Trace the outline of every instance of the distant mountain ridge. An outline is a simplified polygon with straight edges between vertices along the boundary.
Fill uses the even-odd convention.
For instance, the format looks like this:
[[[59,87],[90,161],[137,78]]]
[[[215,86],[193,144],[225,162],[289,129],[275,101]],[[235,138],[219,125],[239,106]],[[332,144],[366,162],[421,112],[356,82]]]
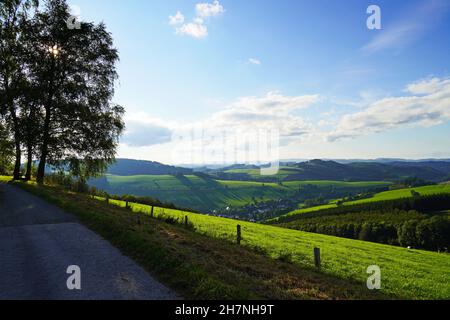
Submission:
[[[109,167],[107,173],[110,174],[122,176],[149,175],[175,175],[179,174],[188,175],[193,173],[193,170],[185,168],[167,165],[156,162],[140,160],[124,159],[117,159],[115,163]]]
[[[250,170],[255,169],[260,169],[260,167],[256,165],[237,164],[236,164],[221,169],[222,171],[235,170],[241,170],[246,169]]]
[[[450,176],[450,162],[444,161],[435,161],[413,162],[400,161],[383,163],[369,162],[356,162],[345,164],[333,161],[315,160],[294,164],[293,166],[299,172],[288,176],[285,180],[343,180],[366,181],[392,180],[412,177],[426,180],[437,181],[441,181]]]
[[[442,160],[407,161],[399,160],[388,162],[366,162],[362,161],[345,163],[329,160],[316,160],[294,163],[287,163],[281,164],[287,166],[282,170],[287,170],[291,173],[283,180],[288,181],[326,180],[347,181],[374,181],[397,180],[407,178],[417,178],[425,180],[438,182],[450,180],[450,161]],[[150,175],[191,175],[202,170],[167,165],[157,162],[127,159],[117,159],[116,163],[110,166],[107,172],[109,174],[121,176]],[[237,164],[214,170],[204,170],[205,173],[223,172],[235,170],[250,170],[259,169],[259,166],[253,165]],[[245,173],[240,173],[241,176],[234,177],[238,180],[242,180],[242,175],[247,176]],[[238,174],[229,173],[231,179]]]

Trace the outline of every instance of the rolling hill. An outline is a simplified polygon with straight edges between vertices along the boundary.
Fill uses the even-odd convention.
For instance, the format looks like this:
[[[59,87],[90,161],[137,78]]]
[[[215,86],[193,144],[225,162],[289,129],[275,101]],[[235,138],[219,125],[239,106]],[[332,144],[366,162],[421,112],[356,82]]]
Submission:
[[[412,177],[425,180],[441,182],[446,177],[450,177],[450,162],[442,161],[408,162],[399,161],[387,163],[365,162],[359,162],[341,163],[334,161],[312,160],[310,161],[282,166],[278,174],[273,180],[294,181],[321,180],[348,181],[394,181]],[[261,177],[258,168],[231,167],[215,173],[218,177],[233,179],[270,179],[270,177]]]
[[[192,174],[194,170],[185,168],[171,166],[162,164],[157,162],[145,161],[126,159],[117,159],[116,163],[115,163],[109,167],[107,173],[110,174],[122,176],[149,175],[164,175],[187,174]]]
[[[409,247],[420,248],[435,251],[447,251],[450,246],[450,216],[447,212],[450,208],[450,185],[444,184],[383,192],[369,198],[352,201],[335,201],[327,205],[313,207],[294,211],[288,214],[266,221],[266,223],[285,228],[374,242]]]
[[[430,181],[443,182],[445,178],[450,179],[450,161],[445,160],[403,161],[398,160],[374,162],[365,161],[355,162],[348,161],[343,163],[335,161],[314,160],[296,163],[282,163],[278,174],[272,177],[261,177],[260,172],[261,167],[254,165],[237,164],[217,169],[198,168],[194,169],[167,165],[156,162],[125,159],[117,159],[116,163],[110,166],[107,173],[112,175],[125,176],[150,175],[174,175],[179,174],[190,175],[196,172],[202,172],[220,180],[244,180],[275,182],[280,181],[312,181],[316,180],[341,181],[395,181],[412,177]]]
[[[335,161],[314,160],[300,163],[283,163],[277,175],[268,177],[260,175],[260,167],[253,165],[233,165],[219,169],[201,170],[170,166],[155,162],[120,159],[108,169],[108,174],[103,177],[89,181],[90,185],[112,194],[122,195],[147,196],[197,211],[209,213],[230,207],[234,208],[233,216],[244,218],[246,209],[251,220],[259,220],[258,214],[262,212],[263,219],[287,213],[306,201],[314,200],[319,204],[332,200],[356,195],[361,193],[385,191],[395,181],[400,181],[412,177],[428,181],[441,181],[450,174],[450,162],[433,160],[418,162],[397,161],[380,163],[372,162],[361,162],[339,163]],[[261,208],[260,203],[279,201],[284,200],[284,204],[279,206],[275,204]]]
[[[250,181],[215,180],[204,174],[188,175],[145,175],[129,176],[107,175],[101,178],[91,180],[90,185],[107,192],[111,194],[122,195],[148,196],[166,202],[173,203],[177,206],[207,213],[228,207],[240,207],[257,202],[272,201],[282,199],[289,199],[297,204],[308,199],[322,196],[329,199],[333,199],[361,192],[386,188],[391,184],[387,182],[350,182],[328,181],[291,181],[281,184]]]
[[[349,206],[367,203],[376,202],[399,199],[404,198],[412,198],[412,191],[418,192],[421,195],[434,195],[444,193],[450,193],[450,184],[442,184],[438,185],[435,185],[412,188],[403,189],[381,192],[376,194],[372,197],[364,199],[352,201],[344,202],[342,206]],[[317,212],[338,207],[336,200],[331,203],[326,205],[318,206],[296,210],[291,212],[286,215],[279,217],[281,219],[287,217]]]

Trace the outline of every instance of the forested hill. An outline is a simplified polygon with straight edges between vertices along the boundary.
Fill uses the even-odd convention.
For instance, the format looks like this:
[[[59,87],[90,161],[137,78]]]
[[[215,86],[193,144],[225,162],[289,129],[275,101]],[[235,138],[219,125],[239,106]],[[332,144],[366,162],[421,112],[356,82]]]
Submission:
[[[405,162],[400,161],[389,163],[381,163],[359,162],[344,164],[332,161],[313,160],[306,162],[298,163],[292,166],[293,171],[285,180],[289,181],[302,180],[343,180],[366,181],[391,180],[401,179],[411,177],[432,181],[442,181],[450,177],[450,162],[444,161]]]
[[[193,173],[193,170],[184,168],[166,165],[157,162],[145,161],[126,159],[117,159],[116,163],[109,167],[108,172],[110,174],[122,176],[147,175],[174,175],[179,174],[188,175]]]
[[[415,178],[428,181],[439,182],[450,180],[450,161],[427,160],[425,161],[403,161],[381,162],[353,162],[345,163],[334,161],[313,160],[305,162],[282,164],[280,171],[282,176],[280,180],[289,181],[310,181],[321,180],[344,181],[393,181],[402,180],[408,178]],[[156,162],[125,159],[120,159],[108,169],[108,174],[120,176],[153,175],[190,175],[194,173],[193,169],[167,165]],[[211,174],[213,178],[225,180],[259,180],[259,167],[254,165],[235,165],[213,170],[204,170],[205,173]],[[270,179],[270,177],[265,177],[265,179]],[[277,180],[277,177],[272,178]]]

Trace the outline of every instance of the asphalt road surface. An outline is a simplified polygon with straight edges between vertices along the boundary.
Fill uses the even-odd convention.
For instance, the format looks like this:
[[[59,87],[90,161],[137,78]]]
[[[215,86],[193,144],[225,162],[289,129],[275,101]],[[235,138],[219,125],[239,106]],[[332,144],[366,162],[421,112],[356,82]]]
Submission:
[[[96,234],[80,224],[75,217],[48,203],[14,186],[0,183],[0,300],[18,299],[23,300],[127,300],[155,300],[178,299],[179,297],[153,278],[133,261],[123,255],[109,243]],[[78,266],[80,270],[80,280],[81,290],[68,290],[67,280],[72,276],[68,284],[76,284],[72,273],[67,274],[68,266]]]

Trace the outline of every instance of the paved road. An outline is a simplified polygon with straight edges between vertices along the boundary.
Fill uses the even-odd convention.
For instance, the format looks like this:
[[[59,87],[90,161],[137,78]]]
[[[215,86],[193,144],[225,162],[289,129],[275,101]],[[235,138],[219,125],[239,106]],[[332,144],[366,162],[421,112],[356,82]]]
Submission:
[[[14,186],[0,183],[0,300],[17,299],[33,300],[38,299],[63,300],[93,299],[98,300],[108,299],[119,300],[130,299],[151,300],[177,299],[176,295],[154,279],[140,267],[103,239],[77,222],[76,218],[64,212],[58,208]],[[66,273],[68,266],[77,265],[81,270],[81,290],[68,290],[67,281],[71,275]]]

